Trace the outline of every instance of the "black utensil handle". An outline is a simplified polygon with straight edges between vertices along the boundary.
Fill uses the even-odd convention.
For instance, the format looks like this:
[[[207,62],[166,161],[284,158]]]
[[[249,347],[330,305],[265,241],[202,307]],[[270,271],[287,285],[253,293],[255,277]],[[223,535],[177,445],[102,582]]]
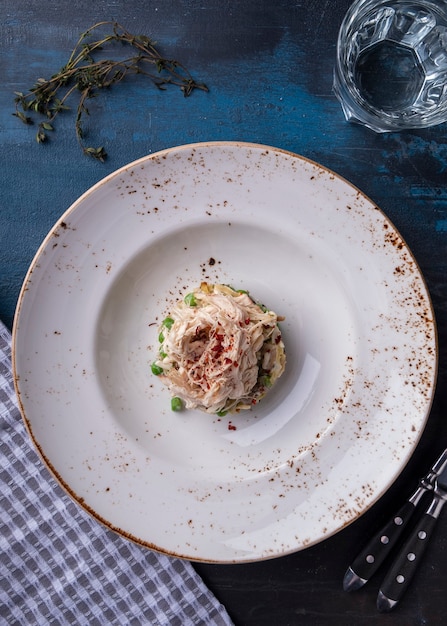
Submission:
[[[353,583],[349,589],[349,584],[345,584],[345,590],[358,589],[369,580],[381,565],[401,536],[403,531],[407,526],[415,510],[415,506],[410,502],[407,501],[387,524],[375,535],[358,555],[353,562],[350,569],[358,578],[357,584]],[[352,573],[350,577],[352,580]]]
[[[418,567],[429,541],[437,520],[426,512],[418,522],[400,551],[394,563],[387,574],[381,586],[377,604],[379,611],[384,612],[390,611],[400,600],[408,588]]]

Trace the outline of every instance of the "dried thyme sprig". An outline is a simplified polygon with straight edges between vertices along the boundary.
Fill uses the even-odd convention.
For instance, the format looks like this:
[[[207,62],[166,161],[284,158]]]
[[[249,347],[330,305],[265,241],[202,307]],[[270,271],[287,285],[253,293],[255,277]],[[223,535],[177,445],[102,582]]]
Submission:
[[[134,35],[130,33],[117,22],[104,21],[96,24],[82,33],[66,64],[48,80],[40,78],[27,93],[15,92],[15,115],[26,124],[34,124],[34,115],[43,116],[44,120],[38,123],[36,138],[38,144],[46,141],[49,133],[54,129],[54,122],[59,113],[69,109],[67,102],[72,94],[77,93],[79,97],[76,109],[75,131],[78,142],[85,154],[103,162],[107,155],[104,147],[90,147],[84,141],[83,125],[85,117],[89,115],[88,100],[96,96],[99,90],[110,87],[121,82],[128,74],[140,74],[150,79],[158,89],[163,90],[169,85],[179,86],[186,98],[196,89],[209,91],[205,84],[196,82],[186,68],[179,62],[165,58],[159,53],[151,39],[144,35]],[[104,54],[104,48],[116,44],[121,44],[131,48],[131,55],[121,60],[96,59],[96,53]],[[90,40],[97,30],[110,27],[112,32],[94,41]]]

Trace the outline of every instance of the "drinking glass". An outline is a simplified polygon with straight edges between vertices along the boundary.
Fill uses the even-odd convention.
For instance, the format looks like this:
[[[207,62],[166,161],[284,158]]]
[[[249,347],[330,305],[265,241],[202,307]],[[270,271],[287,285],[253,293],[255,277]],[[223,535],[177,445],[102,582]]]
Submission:
[[[334,91],[340,102],[347,120],[363,124],[377,132],[387,132],[413,128],[421,128],[439,124],[447,120],[447,0],[421,0],[413,2],[406,0],[355,0],[345,16],[340,29],[337,44],[337,55],[334,73]]]

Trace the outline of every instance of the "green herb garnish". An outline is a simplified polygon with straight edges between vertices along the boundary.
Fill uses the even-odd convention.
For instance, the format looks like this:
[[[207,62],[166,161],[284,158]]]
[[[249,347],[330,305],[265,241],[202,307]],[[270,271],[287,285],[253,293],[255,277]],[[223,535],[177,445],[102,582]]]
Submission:
[[[39,144],[48,140],[48,133],[54,130],[54,121],[60,113],[69,109],[67,102],[72,93],[79,97],[76,109],[75,132],[79,145],[85,154],[103,162],[107,155],[103,146],[97,147],[88,146],[84,140],[84,120],[89,114],[86,102],[98,95],[98,91],[120,83],[128,75],[140,74],[149,79],[158,89],[163,90],[169,85],[178,86],[186,98],[196,89],[209,91],[205,84],[196,82],[186,68],[178,61],[164,58],[155,47],[154,43],[148,36],[131,34],[117,22],[105,21],[96,24],[82,33],[67,62],[59,71],[48,79],[39,78],[34,86],[27,93],[15,92],[15,116],[26,124],[33,124],[33,115],[43,116],[44,120],[38,123],[36,139]],[[104,59],[105,50],[115,46],[131,48],[130,54],[121,59]],[[93,34],[108,27],[112,31],[92,41]]]

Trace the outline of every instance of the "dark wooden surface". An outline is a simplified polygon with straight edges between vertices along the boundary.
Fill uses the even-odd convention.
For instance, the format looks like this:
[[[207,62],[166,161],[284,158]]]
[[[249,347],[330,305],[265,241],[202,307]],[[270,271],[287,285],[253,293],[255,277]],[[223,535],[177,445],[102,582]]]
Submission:
[[[91,185],[124,164],[157,150],[190,142],[212,140],[242,140],[272,145],[299,153],[329,167],[357,185],[383,209],[403,235],[419,263],[431,293],[438,324],[440,355],[438,386],[427,428],[412,458],[394,485],[369,512],[349,527],[320,545],[276,560],[233,566],[197,564],[197,570],[227,609],[237,626],[353,624],[379,626],[392,623],[422,625],[442,624],[447,607],[447,522],[442,518],[422,566],[403,604],[391,615],[378,615],[375,604],[380,574],[363,590],[351,595],[341,591],[344,571],[368,535],[394,511],[447,442],[446,401],[447,353],[447,126],[390,135],[379,135],[345,122],[331,88],[337,31],[350,0],[319,1],[315,0],[240,0],[236,2],[221,0],[108,0],[44,3],[21,0],[3,0],[0,10],[0,67],[3,85],[0,91],[1,186],[0,195],[0,316],[11,328],[15,305],[26,270],[44,236],[62,213]],[[177,91],[161,93],[137,81],[124,85],[97,101],[92,111],[91,136],[106,145],[110,157],[103,165],[81,155],[73,133],[73,118],[68,115],[48,145],[38,146],[32,131],[13,117],[13,91],[25,91],[39,76],[48,76],[63,64],[79,34],[98,20],[118,19],[131,31],[151,35],[167,55],[183,61],[210,89],[209,94],[197,93],[187,100]]]

